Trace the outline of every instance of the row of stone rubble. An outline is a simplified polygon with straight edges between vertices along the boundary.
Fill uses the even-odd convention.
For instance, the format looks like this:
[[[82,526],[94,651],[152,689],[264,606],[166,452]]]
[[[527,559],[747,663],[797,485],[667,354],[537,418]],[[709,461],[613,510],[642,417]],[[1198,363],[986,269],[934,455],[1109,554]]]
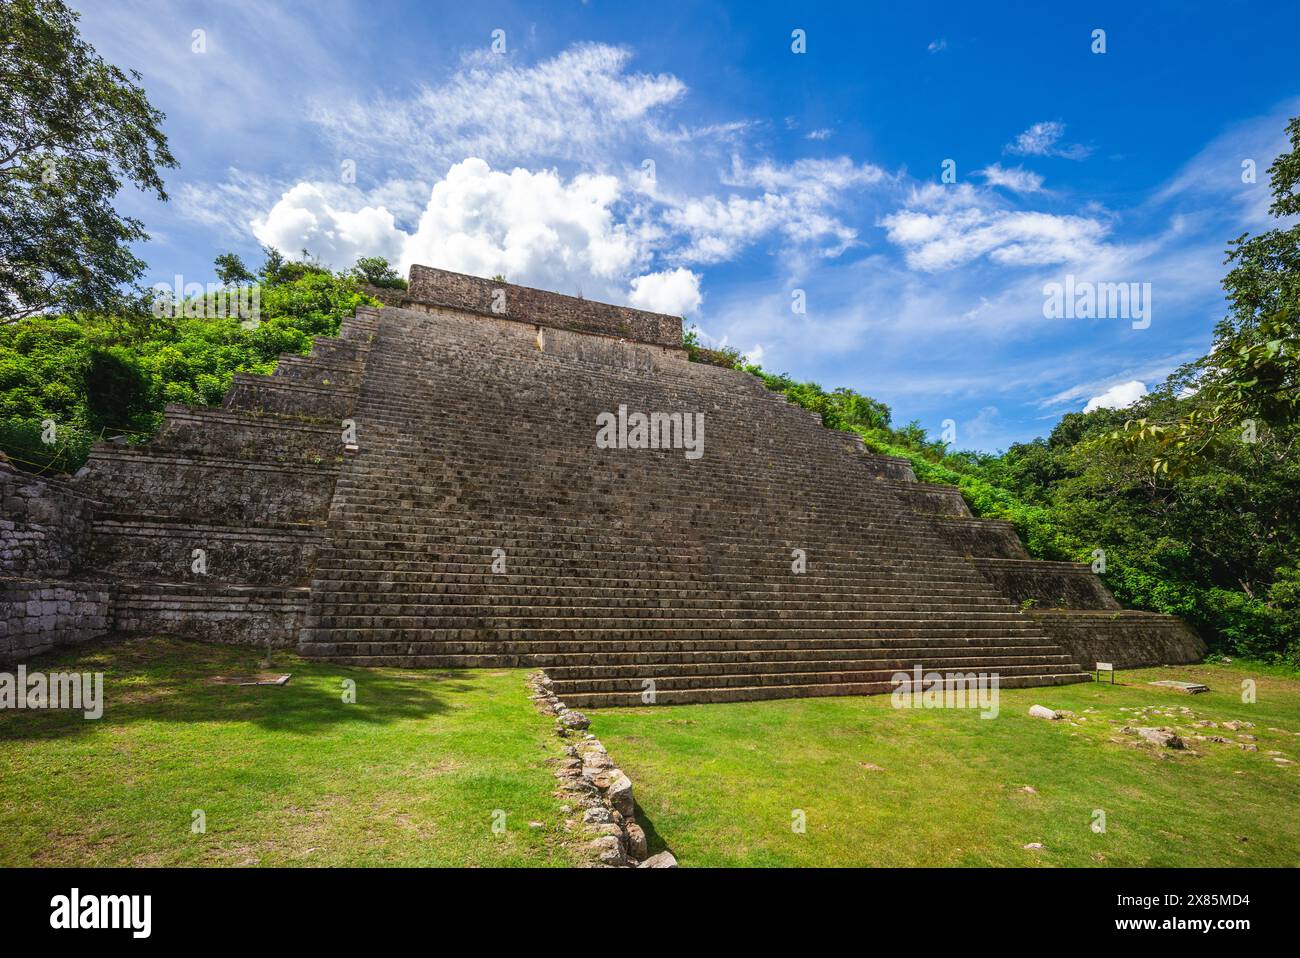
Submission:
[[[632,781],[614,763],[603,744],[587,730],[590,724],[586,716],[565,706],[552,690],[550,677],[539,671],[528,678],[532,699],[540,711],[556,718],[556,733],[564,739],[582,736],[564,746],[564,757],[555,773],[561,784],[556,794],[566,802],[563,807],[570,816],[566,827],[581,834],[586,840],[584,847],[597,867],[673,868],[677,865],[675,857],[667,850],[649,857],[645,832],[635,820]]]

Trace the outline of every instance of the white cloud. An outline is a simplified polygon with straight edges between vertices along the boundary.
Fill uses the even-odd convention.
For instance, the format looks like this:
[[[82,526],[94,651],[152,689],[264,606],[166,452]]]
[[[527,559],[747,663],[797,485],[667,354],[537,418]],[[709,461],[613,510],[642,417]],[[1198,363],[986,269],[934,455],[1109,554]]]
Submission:
[[[366,193],[321,181],[302,181],[283,193],[266,214],[251,219],[257,240],[295,256],[304,247],[335,268],[348,265],[361,255],[384,255],[404,270],[415,262],[483,276],[502,274],[515,282],[616,301],[627,299],[661,312],[684,313],[700,307],[700,275],[678,264],[726,262],[748,246],[775,234],[791,249],[810,250],[821,256],[835,256],[856,241],[857,233],[834,213],[850,191],[882,181],[883,170],[843,158],[800,160],[786,166],[766,160],[749,165],[736,156],[723,181],[737,190],[726,197],[661,195],[636,173],[623,180],[613,174],[579,174],[566,180],[555,169],[495,171],[486,160],[472,156],[452,165],[444,178],[433,184],[417,220],[409,207],[402,207],[414,227],[403,231],[391,209],[410,189],[386,184]],[[676,268],[649,272],[658,260]]]
[[[673,255],[684,262],[708,264],[729,260],[742,249],[769,233],[778,232],[793,246],[817,246],[821,256],[837,256],[857,240],[857,231],[843,222],[834,211],[846,202],[848,193],[886,180],[884,170],[869,164],[856,165],[845,156],[832,159],[802,159],[783,166],[766,159],[750,165],[734,154],[730,171],[722,178],[725,185],[762,192],[751,196],[732,194],[724,199],[714,195],[667,200],[662,222],[688,239]]]
[[[947,40],[944,38],[939,38],[929,43],[927,47],[927,51],[932,54],[934,54],[946,50],[948,46]]]
[[[511,58],[484,52],[468,56],[443,84],[422,84],[413,97],[383,97],[367,102],[322,101],[316,105],[311,117],[337,145],[340,155],[373,157],[382,164],[400,163],[424,172],[474,155],[492,162],[524,163],[537,159],[584,161],[607,154],[628,141],[669,146],[700,136],[724,136],[737,131],[735,124],[693,129],[670,126],[662,112],[685,94],[686,84],[671,74],[628,73],[631,50],[599,43],[578,43],[549,59],[521,66]]]
[[[1098,254],[1110,225],[1096,217],[1008,209],[998,204],[996,197],[965,184],[950,186],[929,184],[914,191],[907,206],[881,219],[889,240],[905,250],[908,266],[932,273],[957,267],[983,256],[1000,265],[1022,266],[1069,262]]]
[[[680,267],[676,269],[647,274],[633,279],[627,300],[630,305],[642,309],[673,315],[687,315],[698,308],[702,299],[700,291],[700,275]]]
[[[1231,215],[1238,232],[1242,229],[1261,230],[1277,225],[1268,208],[1273,198],[1269,185],[1268,169],[1276,156],[1290,148],[1285,129],[1288,119],[1300,112],[1300,98],[1290,98],[1268,113],[1234,124],[1214,138],[1173,177],[1151,200],[1158,204],[1176,200],[1183,209],[1195,204]],[[1253,163],[1255,182],[1243,182],[1246,161]]]
[[[349,266],[359,257],[365,255],[382,256],[394,261],[402,251],[406,236],[395,225],[393,214],[385,208],[366,206],[354,212],[334,207],[319,186],[304,182],[285,192],[265,216],[252,221],[252,232],[260,242],[292,255],[305,248],[325,263],[338,268]]]
[[[232,238],[246,238],[252,221],[267,210],[274,202],[279,191],[267,177],[233,168],[228,169],[225,181],[214,183],[182,183],[177,192],[176,203],[181,215],[223,235]]]
[[[1018,155],[1035,156],[1050,156],[1078,160],[1084,159],[1091,153],[1091,149],[1080,144],[1058,145],[1065,131],[1065,125],[1058,121],[1041,121],[1035,123],[1004,148],[1006,152]]]
[[[827,139],[831,136],[833,131],[828,128],[818,128],[808,132],[805,137],[806,139],[818,141]]]
[[[1120,409],[1129,407],[1147,394],[1147,388],[1143,382],[1135,380],[1113,386],[1102,393],[1090,398],[1084,408],[1085,413],[1103,408],[1110,409]]]
[[[596,297],[618,297],[629,277],[648,263],[650,251],[634,230],[616,219],[614,208],[622,189],[614,176],[581,174],[566,182],[553,169],[534,172],[519,168],[506,172],[494,170],[481,158],[469,158],[451,167],[446,177],[434,186],[416,230],[403,247],[400,260],[403,269],[416,262],[483,276],[502,274],[513,282]]]
[[[363,255],[383,255],[404,271],[414,262],[481,276],[504,275],[513,282],[611,301],[627,301],[642,308],[679,314],[697,309],[701,301],[700,275],[683,268],[644,274],[653,257],[654,233],[645,233],[616,214],[624,190],[615,176],[581,174],[566,180],[553,170],[494,170],[481,158],[470,158],[452,166],[432,188],[412,233],[397,227],[392,212],[381,206],[365,206],[355,211],[340,207],[329,185],[303,182],[286,191],[265,216],[255,220],[252,227],[258,240],[295,256],[304,247],[333,268],[344,268]]]
[[[674,75],[631,73],[631,51],[602,44],[579,44],[533,65],[483,53],[467,56],[443,79],[404,97],[319,101],[311,117],[344,160],[354,162],[359,186],[340,185],[336,169],[317,166],[286,183],[251,182],[232,169],[225,182],[183,190],[181,213],[210,227],[253,231],[259,240],[294,256],[304,247],[333,265],[346,266],[360,254],[385,255],[402,267],[420,262],[481,275],[506,274],[510,279],[588,296],[621,299],[640,275],[731,260],[748,247],[775,239],[784,265],[840,254],[858,242],[857,226],[845,220],[858,192],[888,179],[883,169],[842,157],[781,162],[752,158],[740,135],[750,124],[742,121],[690,127],[672,117],[687,88]],[[658,167],[671,175],[645,176],[643,160],[674,158]],[[667,301],[698,308],[684,287]],[[730,162],[719,174],[717,148],[727,144]],[[821,140],[832,131],[818,128],[806,135]]]
[[[999,163],[994,163],[983,169],[978,171],[976,175],[981,175],[990,186],[1000,186],[1018,193],[1027,193],[1038,192],[1042,190],[1043,177],[1020,166],[1012,168],[1003,168]]]

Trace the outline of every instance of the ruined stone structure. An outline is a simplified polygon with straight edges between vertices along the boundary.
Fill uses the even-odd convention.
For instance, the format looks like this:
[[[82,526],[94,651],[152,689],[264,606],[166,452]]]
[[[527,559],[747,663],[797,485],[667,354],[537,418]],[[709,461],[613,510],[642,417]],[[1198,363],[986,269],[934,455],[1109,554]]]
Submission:
[[[1204,651],[1198,637],[1173,617],[1122,610],[1086,566],[1031,561],[1008,523],[973,519],[956,488],[919,484],[905,460],[867,453],[856,436],[831,430],[750,375],[686,361],[679,319],[416,266],[407,292],[347,320],[338,339],[317,338],[310,356],[284,356],[273,376],[237,375],[222,408],[170,407],[161,432],[146,446],[103,444],[71,484],[5,478],[0,596],[9,625],[0,636],[0,655],[13,659],[105,631],[178,635],[202,640],[296,646],[301,654],[354,664],[429,667],[544,665],[559,696],[572,706],[709,701],[888,691],[897,670],[996,671],[1005,687],[1080,681],[1098,659],[1129,665],[1195,661]],[[702,451],[597,444],[598,416],[634,412],[703,416]]]

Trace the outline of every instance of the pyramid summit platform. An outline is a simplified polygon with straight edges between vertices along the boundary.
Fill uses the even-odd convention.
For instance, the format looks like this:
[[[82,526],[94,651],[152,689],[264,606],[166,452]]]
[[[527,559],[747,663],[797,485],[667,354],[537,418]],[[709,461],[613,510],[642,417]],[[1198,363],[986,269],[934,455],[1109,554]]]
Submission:
[[[408,291],[383,291],[388,306],[358,309],[335,338],[316,338],[310,356],[283,356],[273,376],[237,374],[221,408],[172,406],[158,435],[147,445],[101,444],[71,484],[0,473],[6,495],[39,502],[45,538],[5,549],[3,600],[33,608],[0,648],[10,659],[110,631],[295,647],[305,656],[352,664],[436,668],[542,666],[569,706],[641,705],[648,689],[661,704],[888,692],[898,671],[995,673],[1004,687],[1085,682],[1098,659],[1123,667],[1199,660],[1205,646],[1174,617],[1123,610],[1086,565],[1032,561],[1008,523],[973,518],[957,488],[918,483],[907,460],[869,453],[855,434],[832,430],[748,373],[688,361],[680,319],[414,265]]]

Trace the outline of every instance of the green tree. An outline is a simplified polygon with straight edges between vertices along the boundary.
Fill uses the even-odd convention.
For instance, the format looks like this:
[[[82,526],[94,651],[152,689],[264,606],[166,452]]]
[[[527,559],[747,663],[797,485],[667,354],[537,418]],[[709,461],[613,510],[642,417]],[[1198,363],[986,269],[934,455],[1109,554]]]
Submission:
[[[222,284],[228,286],[236,286],[255,281],[257,277],[248,270],[241,257],[232,252],[219,254],[214,261],[217,277]]]
[[[1234,265],[1222,282],[1232,311],[1217,325],[1212,350],[1177,374],[1194,394],[1173,419],[1133,419],[1101,440],[1145,452],[1154,471],[1186,471],[1208,455],[1214,445],[1243,439],[1254,443],[1260,428],[1282,430],[1300,418],[1300,226],[1299,222],[1250,237],[1245,234],[1230,242],[1226,262]],[[1286,126],[1292,149],[1278,156],[1269,168],[1272,195],[1271,214],[1280,219],[1300,215],[1300,116]]]
[[[349,273],[359,282],[380,288],[406,289],[408,284],[390,264],[386,257],[361,257],[352,268]]]
[[[264,287],[274,287],[282,284],[295,282],[309,275],[330,276],[331,272],[305,249],[301,250],[301,259],[295,260],[287,259],[279,250],[265,245],[262,249],[265,261],[258,271],[257,277]]]
[[[60,0],[0,0],[0,324],[42,312],[116,309],[141,292],[136,284],[145,264],[131,253],[128,244],[148,239],[140,220],[119,216],[110,205],[126,180],[166,201],[159,169],[176,165],[160,127],[164,116],[149,104],[136,72],[126,73],[102,60],[77,32],[77,16]]]

